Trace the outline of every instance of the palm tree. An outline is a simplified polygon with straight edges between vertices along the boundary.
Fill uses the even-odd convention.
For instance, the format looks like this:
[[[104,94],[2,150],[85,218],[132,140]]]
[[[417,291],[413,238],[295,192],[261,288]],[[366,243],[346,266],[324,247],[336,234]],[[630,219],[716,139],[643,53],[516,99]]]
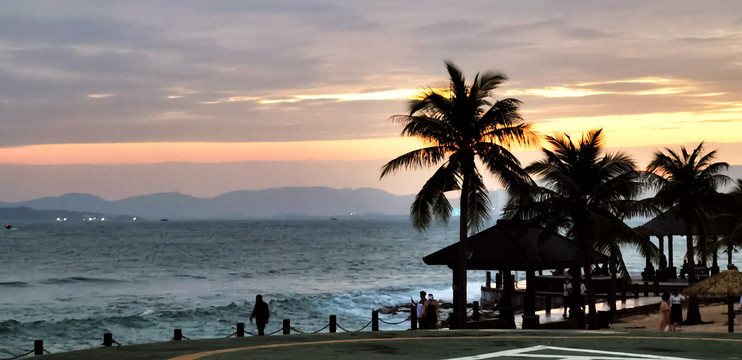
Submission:
[[[696,281],[696,275],[694,267],[696,258],[693,243],[693,235],[704,236],[708,235],[709,203],[713,195],[717,194],[717,188],[731,180],[728,176],[721,174],[728,169],[728,164],[724,162],[713,162],[717,151],[711,151],[705,154],[702,141],[692,152],[688,152],[686,148],[681,146],[680,153],[668,148],[656,152],[653,159],[647,167],[648,184],[657,191],[654,200],[658,205],[668,209],[676,205],[679,215],[685,224],[686,242],[686,257],[688,261],[688,279],[690,285]],[[696,297],[690,297],[686,323],[695,324],[702,322]]]
[[[648,212],[647,208],[633,199],[642,191],[643,183],[633,160],[623,153],[603,154],[603,141],[602,128],[586,133],[576,145],[568,135],[547,136],[547,141],[553,149],[542,149],[545,158],[528,166],[526,172],[542,177],[543,185],[525,185],[520,193],[512,197],[505,210],[506,217],[528,220],[550,232],[562,232],[577,243],[582,260],[590,314],[589,323],[590,328],[598,328],[591,271],[595,249],[610,252],[612,267],[619,263],[621,257],[618,245],[623,242],[632,242],[644,244],[643,253],[652,251],[636,232],[622,221],[627,218]]]
[[[528,145],[538,141],[529,124],[525,123],[518,111],[520,100],[509,98],[491,102],[491,92],[507,79],[504,75],[487,72],[481,75],[477,74],[471,84],[467,84],[461,71],[452,62],[445,62],[450,78],[450,89],[444,91],[431,89],[422,93],[419,99],[411,100],[409,114],[392,116],[392,120],[405,125],[401,135],[420,138],[428,146],[410,152],[393,159],[382,167],[381,178],[401,169],[416,169],[439,166],[417,194],[410,210],[413,226],[419,230],[427,228],[434,217],[447,221],[452,212],[452,207],[445,195],[448,191],[460,191],[460,229],[458,262],[453,281],[454,297],[455,326],[462,328],[466,326],[466,242],[469,231],[479,228],[487,217],[490,206],[488,193],[475,160],[479,160],[489,172],[495,175],[506,189],[529,178],[517,159],[508,149],[510,145]]]
[[[735,251],[734,247],[742,244],[742,179],[736,179],[735,186],[730,192],[724,194],[722,201],[723,205],[723,209],[720,214],[716,214],[711,220],[712,225],[720,237],[713,245],[712,252],[717,252],[723,249],[727,254],[727,263],[732,265],[732,256]]]

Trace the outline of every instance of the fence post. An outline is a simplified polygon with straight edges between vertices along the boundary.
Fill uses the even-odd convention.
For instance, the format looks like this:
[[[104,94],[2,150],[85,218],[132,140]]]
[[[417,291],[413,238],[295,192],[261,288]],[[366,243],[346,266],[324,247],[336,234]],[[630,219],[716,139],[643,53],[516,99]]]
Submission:
[[[43,349],[44,351],[43,344],[43,340],[34,340],[34,356],[43,355]]]
[[[372,331],[377,331],[379,330],[378,311],[374,310],[372,312]]]
[[[183,337],[182,334],[182,329],[174,329],[174,332],[173,341],[181,341]]]
[[[329,318],[329,332],[332,333],[336,333],[336,328],[337,324],[336,319],[336,315],[330,315]]]
[[[473,301],[473,306],[472,319],[476,321],[479,320],[479,301]]]
[[[111,347],[113,343],[112,333],[104,333],[103,342],[102,346],[107,347]]]
[[[491,289],[491,273],[492,272],[488,271],[486,273],[486,282],[485,287],[489,289],[490,287]]]
[[[237,323],[236,337],[244,337],[245,331],[245,324],[241,322],[239,323]]]
[[[289,335],[290,333],[290,319],[283,319],[283,335]]]
[[[552,304],[552,298],[550,294],[546,294],[545,297],[545,301],[544,305],[545,309],[545,314],[549,315],[551,314]]]
[[[644,292],[643,296],[646,297],[650,296],[649,295],[649,283],[645,281],[644,284],[644,288],[643,292]]]
[[[655,280],[653,284],[654,296],[660,296],[660,286],[659,281],[655,279]]]
[[[417,312],[416,307],[415,305],[411,305],[410,308],[410,322],[411,320],[410,326],[410,330],[417,330]]]

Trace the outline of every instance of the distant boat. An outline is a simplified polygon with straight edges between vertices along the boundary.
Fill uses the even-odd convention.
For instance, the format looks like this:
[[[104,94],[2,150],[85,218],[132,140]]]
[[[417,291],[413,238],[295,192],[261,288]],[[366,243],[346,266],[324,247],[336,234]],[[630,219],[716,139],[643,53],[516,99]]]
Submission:
[[[162,221],[164,222],[165,221],[170,221],[166,218],[163,218],[159,220]]]
[[[331,220],[336,221],[339,219],[335,217],[331,217],[330,221]]]
[[[13,227],[12,225],[8,224],[6,224],[5,227],[7,229],[12,229]]]

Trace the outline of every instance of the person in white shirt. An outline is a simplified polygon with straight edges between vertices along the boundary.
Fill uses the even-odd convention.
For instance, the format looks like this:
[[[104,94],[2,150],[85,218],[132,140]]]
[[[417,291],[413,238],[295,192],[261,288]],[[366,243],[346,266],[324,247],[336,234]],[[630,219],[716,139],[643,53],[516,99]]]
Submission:
[[[672,295],[671,295],[669,300],[671,308],[670,319],[673,324],[677,325],[682,323],[682,302],[685,298],[684,296],[679,294],[678,290],[674,290]]]
[[[563,291],[563,300],[564,312],[563,317],[567,317],[567,309],[570,303],[570,295],[572,291],[572,284],[571,284],[569,279],[568,278],[564,280]]]

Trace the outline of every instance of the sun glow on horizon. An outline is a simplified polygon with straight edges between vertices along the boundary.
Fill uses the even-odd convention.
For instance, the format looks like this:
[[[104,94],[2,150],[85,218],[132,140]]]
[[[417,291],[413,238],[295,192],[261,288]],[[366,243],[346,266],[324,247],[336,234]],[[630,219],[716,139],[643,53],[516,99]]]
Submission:
[[[65,144],[50,144],[0,148],[0,164],[49,165],[106,164],[146,164],[170,162],[214,163],[227,162],[268,161],[347,161],[381,159],[390,159],[404,153],[422,147],[422,142],[412,138],[395,137],[391,138],[347,140],[277,142],[171,142],[125,143]]]

